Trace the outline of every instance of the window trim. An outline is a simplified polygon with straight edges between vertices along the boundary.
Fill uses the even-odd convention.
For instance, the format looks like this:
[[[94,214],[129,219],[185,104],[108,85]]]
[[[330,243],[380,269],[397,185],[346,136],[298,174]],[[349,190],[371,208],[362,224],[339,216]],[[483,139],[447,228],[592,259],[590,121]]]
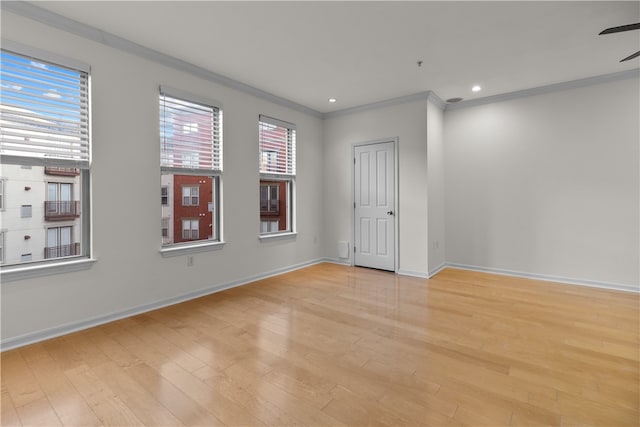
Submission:
[[[262,232],[261,221],[259,218],[258,224],[259,238],[261,239],[272,237],[295,236],[297,234],[296,207],[296,183],[297,165],[297,128],[295,124],[263,115],[259,115],[258,120],[258,148],[259,154],[258,158],[259,164],[258,163],[259,180],[274,181],[284,182],[287,187],[287,196],[286,205],[289,229],[276,232]],[[262,172],[261,167],[262,151],[261,128],[263,123],[274,126],[286,128],[289,131],[293,132],[291,152],[292,157],[291,164],[292,170],[285,173]],[[258,203],[260,217],[262,213],[260,203]],[[260,202],[261,195],[259,190],[258,201]],[[261,185],[257,186],[260,190]]]
[[[222,207],[223,201],[223,166],[224,136],[223,104],[216,100],[164,85],[159,85],[159,92],[158,104],[160,108],[160,97],[167,96],[212,107],[218,111],[219,131],[219,140],[218,144],[219,156],[219,169],[212,169],[180,168],[176,167],[162,166],[162,155],[160,159],[160,174],[184,175],[199,176],[212,178],[214,211],[213,220],[217,227],[212,232],[216,240],[203,239],[185,242],[165,244],[160,241],[159,251],[162,257],[171,257],[180,255],[220,249],[224,246],[224,227]],[[182,205],[183,197],[180,193],[180,204]],[[161,129],[162,123],[159,116],[158,120]],[[177,195],[173,194],[174,204]],[[162,206],[171,206],[161,204],[161,212]],[[162,137],[159,134],[160,142]]]
[[[6,179],[4,178],[0,178],[0,211],[4,211],[5,210],[6,200],[6,187],[5,182],[6,184]]]
[[[91,66],[86,63],[61,55],[3,38],[2,43],[2,50],[39,62],[46,62],[59,67],[69,69],[86,74],[87,122],[86,128],[88,153],[85,160],[29,157],[20,155],[3,156],[2,163],[15,165],[26,166],[58,167],[79,169],[79,184],[81,211],[78,227],[80,234],[81,254],[76,256],[50,259],[45,259],[22,264],[3,265],[0,269],[0,281],[7,282],[84,270],[88,269],[97,261],[93,257],[93,251],[91,235],[92,217],[91,205],[90,184],[92,161],[92,139],[93,132],[91,108],[92,100],[92,83]],[[6,197],[3,197],[3,205],[6,206]],[[3,180],[9,179],[2,176]]]

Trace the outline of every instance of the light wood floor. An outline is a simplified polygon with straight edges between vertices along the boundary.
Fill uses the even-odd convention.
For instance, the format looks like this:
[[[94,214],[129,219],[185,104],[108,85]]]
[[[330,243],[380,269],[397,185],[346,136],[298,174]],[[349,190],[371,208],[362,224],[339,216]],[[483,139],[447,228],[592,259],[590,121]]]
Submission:
[[[283,425],[331,426],[400,425],[581,425],[622,426],[639,424],[639,295],[447,269],[429,281],[372,270],[322,264],[274,278],[2,354],[2,425],[122,425],[234,425],[238,426]]]

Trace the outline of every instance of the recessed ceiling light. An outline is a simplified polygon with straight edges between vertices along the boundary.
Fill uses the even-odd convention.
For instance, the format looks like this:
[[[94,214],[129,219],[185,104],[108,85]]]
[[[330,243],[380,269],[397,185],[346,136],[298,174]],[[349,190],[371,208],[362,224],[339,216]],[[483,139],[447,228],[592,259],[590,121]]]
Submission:
[[[327,100],[331,103],[334,103],[338,100],[335,98],[330,98]]]
[[[472,91],[475,92],[477,92],[481,90],[481,87],[478,85],[476,85],[472,87]]]

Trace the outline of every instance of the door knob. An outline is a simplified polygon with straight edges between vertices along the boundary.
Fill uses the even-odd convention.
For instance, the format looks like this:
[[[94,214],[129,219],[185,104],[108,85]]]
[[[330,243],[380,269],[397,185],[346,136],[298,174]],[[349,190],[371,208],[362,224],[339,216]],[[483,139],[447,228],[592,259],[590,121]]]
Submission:
[[[389,211],[388,210],[387,215],[393,215],[393,211]]]

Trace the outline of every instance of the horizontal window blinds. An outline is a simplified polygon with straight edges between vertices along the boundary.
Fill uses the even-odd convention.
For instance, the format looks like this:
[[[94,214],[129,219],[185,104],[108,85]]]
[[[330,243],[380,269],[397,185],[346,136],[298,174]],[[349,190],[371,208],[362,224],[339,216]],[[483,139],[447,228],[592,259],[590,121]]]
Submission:
[[[23,158],[39,159],[48,164],[62,163],[67,165],[71,163],[78,167],[89,168],[89,103],[88,74],[84,72],[3,50],[0,53],[1,64],[0,69],[0,154],[10,158]]]
[[[161,166],[164,170],[183,171],[222,171],[222,113],[220,108],[173,96],[161,90],[160,97],[160,132],[161,154]]]
[[[283,175],[295,176],[296,172],[296,132],[295,125],[265,116],[259,116],[259,171],[264,174]]]

